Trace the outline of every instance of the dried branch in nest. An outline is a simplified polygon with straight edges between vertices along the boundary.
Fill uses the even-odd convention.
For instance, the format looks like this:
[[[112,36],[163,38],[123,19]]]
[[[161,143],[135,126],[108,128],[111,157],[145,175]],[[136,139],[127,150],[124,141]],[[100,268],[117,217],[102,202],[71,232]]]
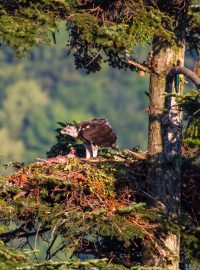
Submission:
[[[55,157],[54,158],[50,158],[46,159],[38,158],[37,159],[39,162],[44,163],[53,164],[51,163],[63,164],[67,163],[68,159],[68,157],[66,156],[60,156],[62,155]]]
[[[63,244],[61,249],[73,242],[77,240],[78,246],[81,245],[81,240],[89,233],[98,236],[104,237],[106,232],[114,237],[119,237],[120,241],[128,248],[130,239],[138,238],[152,238],[157,227],[154,221],[155,211],[149,209],[147,214],[145,204],[138,204],[135,196],[137,192],[137,188],[132,179],[140,178],[143,182],[144,176],[139,174],[142,169],[143,160],[139,161],[131,152],[127,155],[121,154],[122,161],[115,160],[114,158],[101,158],[95,162],[89,162],[84,159],[73,158],[67,159],[65,163],[60,162],[56,159],[50,160],[42,160],[21,169],[14,175],[7,178],[7,183],[2,190],[0,197],[4,199],[5,203],[4,209],[1,209],[1,215],[5,222],[9,222],[12,215],[14,223],[16,221],[21,223],[19,230],[0,234],[0,239],[6,240],[35,236],[35,244],[47,231],[51,232],[52,236],[48,241],[51,248],[47,250],[47,255],[50,259],[53,255],[55,236],[59,234],[66,235],[68,240]],[[12,213],[7,214],[7,210],[10,204],[12,204]],[[30,244],[27,240],[23,246]]]
[[[97,237],[117,239],[127,254],[133,247],[133,239],[138,244],[137,239],[147,239],[159,254],[162,243],[162,221],[160,217],[164,216],[164,206],[159,204],[148,192],[147,185],[147,164],[145,159],[146,153],[136,153],[129,149],[108,158],[99,157],[96,162],[92,162],[77,158],[67,159],[65,163],[59,161],[54,162],[42,160],[22,168],[14,175],[7,178],[5,183],[1,183],[0,199],[4,202],[3,207],[0,206],[1,218],[7,224],[11,222],[16,222],[21,225],[12,231],[5,231],[0,234],[0,239],[6,242],[12,239],[22,239],[21,247],[26,247],[30,245],[29,237],[35,236],[34,246],[37,247],[37,241],[42,238],[49,242],[49,247],[46,251],[47,258],[51,258],[67,246],[77,243],[75,250],[85,252],[104,254],[109,258],[119,258],[119,254],[111,246],[109,251],[102,250]],[[198,185],[199,170],[183,166],[182,206],[183,213],[187,212],[192,218],[194,226],[199,225],[200,217],[198,205],[199,198]],[[65,239],[63,243],[55,249],[56,235],[63,235]],[[93,240],[88,242],[88,246],[84,244],[88,234],[93,235]],[[149,203],[154,207],[147,207],[143,202]],[[47,239],[45,235],[47,232],[52,236]]]

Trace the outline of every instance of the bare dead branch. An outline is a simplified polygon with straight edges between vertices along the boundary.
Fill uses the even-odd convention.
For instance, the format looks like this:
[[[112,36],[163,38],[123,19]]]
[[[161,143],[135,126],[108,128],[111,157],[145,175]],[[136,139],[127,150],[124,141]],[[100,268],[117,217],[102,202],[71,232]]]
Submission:
[[[194,72],[189,69],[185,67],[179,66],[175,66],[177,67],[173,67],[170,71],[169,76],[173,76],[178,74],[182,74],[192,81],[196,86],[199,90],[200,88],[200,79]]]

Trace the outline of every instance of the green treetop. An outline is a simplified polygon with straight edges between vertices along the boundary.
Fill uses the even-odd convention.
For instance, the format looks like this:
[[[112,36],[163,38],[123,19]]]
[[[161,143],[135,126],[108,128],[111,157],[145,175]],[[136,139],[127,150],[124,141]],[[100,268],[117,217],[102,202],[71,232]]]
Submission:
[[[199,6],[195,5],[195,1],[160,1],[142,0],[138,1],[132,0],[123,1],[119,0],[114,1],[94,0],[81,1],[79,0],[42,0],[36,1],[20,0],[16,1],[2,0],[0,4],[0,27],[1,31],[0,36],[0,40],[4,43],[14,48],[20,56],[31,47],[42,43],[46,43],[50,42],[49,35],[50,32],[54,34],[57,29],[57,23],[61,20],[65,20],[68,33],[68,46],[74,52],[76,66],[85,68],[91,71],[95,71],[99,69],[103,59],[109,62],[112,66],[116,66],[120,68],[127,67],[125,59],[125,51],[132,52],[133,46],[142,45],[152,41],[155,37],[160,38],[172,44],[177,44],[183,37],[190,47],[199,50],[199,36],[200,22],[198,14],[199,10]],[[181,33],[183,26],[185,29],[184,37]]]

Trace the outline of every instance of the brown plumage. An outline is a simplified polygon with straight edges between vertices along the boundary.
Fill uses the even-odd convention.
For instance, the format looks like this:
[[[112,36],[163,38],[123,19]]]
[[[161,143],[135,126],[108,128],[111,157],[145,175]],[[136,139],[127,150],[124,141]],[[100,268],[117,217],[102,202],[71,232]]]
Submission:
[[[115,133],[106,119],[92,119],[94,120],[87,121],[83,121],[76,125],[77,126],[72,126],[68,125],[64,128],[62,129],[61,134],[66,134],[76,138],[80,138],[83,142],[86,149],[86,158],[93,157],[95,158],[97,156],[98,148],[99,146],[116,148],[116,143],[117,137]]]
[[[94,145],[97,146],[111,147],[112,146],[116,143],[117,137],[115,133],[106,119],[94,119],[90,121],[84,121],[79,124],[76,126],[78,131],[78,137],[87,142],[88,141]]]

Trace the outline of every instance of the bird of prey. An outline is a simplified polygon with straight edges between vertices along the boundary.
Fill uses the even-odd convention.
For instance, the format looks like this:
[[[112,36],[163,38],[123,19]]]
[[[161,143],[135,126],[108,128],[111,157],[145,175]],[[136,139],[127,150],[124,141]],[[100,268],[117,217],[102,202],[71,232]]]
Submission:
[[[117,137],[115,133],[106,119],[92,119],[94,120],[87,121],[83,121],[79,123],[76,125],[71,125],[69,124],[61,130],[61,134],[66,135],[68,135],[74,138],[79,138],[83,143],[86,149],[86,158],[90,158],[91,157],[96,158],[98,153],[98,148],[99,146],[106,147],[110,147],[116,149],[117,149],[116,143]]]

